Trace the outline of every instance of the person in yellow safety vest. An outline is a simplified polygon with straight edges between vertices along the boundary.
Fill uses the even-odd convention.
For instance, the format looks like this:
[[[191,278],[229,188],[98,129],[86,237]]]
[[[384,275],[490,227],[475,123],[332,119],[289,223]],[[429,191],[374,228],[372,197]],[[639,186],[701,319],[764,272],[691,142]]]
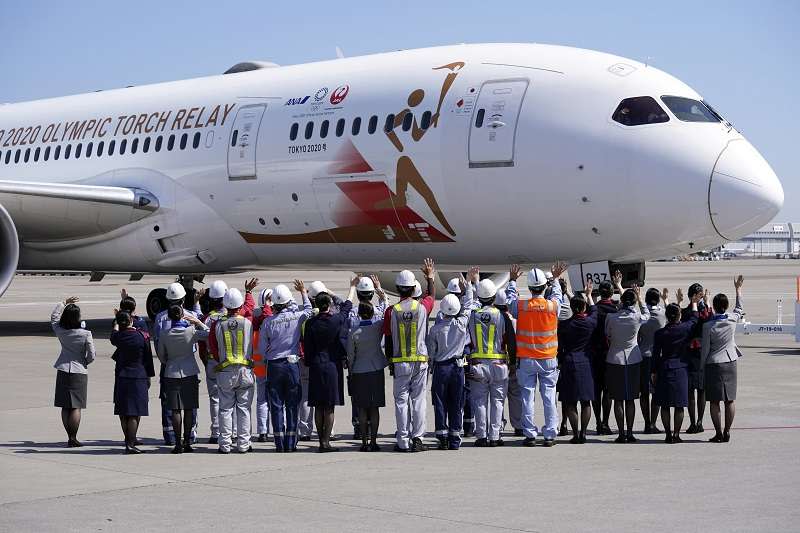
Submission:
[[[471,342],[468,378],[471,382],[470,392],[475,424],[476,447],[502,446],[503,442],[500,435],[509,373],[505,348],[505,320],[501,312],[493,306],[497,289],[493,281],[485,278],[478,283],[477,294],[481,308],[471,312],[468,326]]]
[[[209,349],[219,362],[215,368],[219,393],[219,422],[220,426],[219,445],[219,453],[228,454],[231,448],[232,420],[235,409],[237,422],[237,448],[240,453],[251,452],[250,433],[250,413],[253,397],[255,378],[252,368],[252,322],[240,314],[241,309],[245,302],[244,297],[238,289],[232,288],[226,292],[223,303],[227,311],[227,316],[219,319],[209,335]]]
[[[264,355],[260,352],[259,335],[260,327],[264,320],[273,314],[271,304],[272,288],[264,288],[259,295],[258,306],[253,312],[253,359],[254,365],[253,370],[256,377],[256,428],[258,435],[258,442],[267,442],[269,435],[269,401],[267,393],[267,367]]]
[[[522,272],[518,265],[512,265],[510,272],[510,279],[506,292],[510,312],[517,321],[516,341],[517,353],[517,377],[522,393],[523,414],[522,421],[525,446],[534,446],[539,430],[534,423],[534,411],[536,387],[538,383],[543,404],[545,423],[542,431],[545,447],[554,445],[559,420],[556,398],[556,386],[558,375],[557,351],[558,347],[557,333],[559,314],[563,304],[560,283],[553,283],[549,298],[543,297],[547,286],[547,279],[543,271],[537,268],[531,269],[527,275],[528,286],[531,293],[531,299],[519,301],[516,283]],[[556,280],[567,270],[567,265],[559,261],[550,271]]]

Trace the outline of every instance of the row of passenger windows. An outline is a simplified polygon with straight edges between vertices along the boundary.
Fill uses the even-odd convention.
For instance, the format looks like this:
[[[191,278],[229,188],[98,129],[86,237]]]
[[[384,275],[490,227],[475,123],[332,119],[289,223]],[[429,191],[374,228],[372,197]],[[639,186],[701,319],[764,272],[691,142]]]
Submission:
[[[140,142],[140,138],[134,138],[129,143],[128,139],[123,139],[118,143],[113,139],[107,142],[101,141],[97,142],[79,143],[75,145],[68,144],[62,149],[62,145],[21,149],[0,151],[0,160],[6,164],[25,162],[23,163],[33,162],[54,160],[75,158],[73,159],[119,155],[135,154],[141,149],[141,153],[158,152],[163,150],[172,151],[177,149],[184,150],[189,146],[190,140],[188,133],[184,133],[179,138],[173,134],[167,137],[159,135],[153,139],[146,137]],[[201,132],[196,132],[191,139],[191,148],[195,149],[199,148],[201,140]],[[214,135],[210,131],[208,135]]]
[[[654,98],[649,96],[642,96],[623,99],[620,103],[611,118],[615,121],[626,126],[632,126],[668,122],[669,116]],[[723,122],[724,120],[712,107],[705,102],[684,97],[670,96],[662,96],[661,100],[680,121],[689,122]]]
[[[327,138],[330,133],[331,125],[330,120],[323,120],[319,125],[318,136],[322,139]],[[431,123],[432,115],[431,111],[426,111],[420,116],[419,128],[425,130],[429,128]],[[374,115],[369,118],[366,127],[366,132],[371,135],[377,131],[379,119],[378,115]],[[358,135],[362,129],[362,117],[355,117],[350,124],[350,134],[354,136]],[[337,137],[341,137],[344,133],[347,125],[345,118],[341,118],[336,121],[333,134]],[[403,131],[409,131],[412,127],[414,119],[413,113],[409,111],[403,117],[401,127]],[[396,114],[390,114],[386,116],[383,126],[383,131],[387,133],[394,129],[394,123],[396,118]],[[308,121],[304,127],[304,137],[306,140],[311,139],[314,135],[314,131],[316,126],[314,121]],[[295,122],[291,125],[289,137],[292,142],[297,139],[300,129],[300,124]]]

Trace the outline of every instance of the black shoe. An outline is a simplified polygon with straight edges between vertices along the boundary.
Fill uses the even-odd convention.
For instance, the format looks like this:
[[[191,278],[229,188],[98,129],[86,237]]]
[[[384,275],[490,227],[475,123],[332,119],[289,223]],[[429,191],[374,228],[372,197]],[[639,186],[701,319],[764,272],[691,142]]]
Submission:
[[[627,443],[634,443],[638,442],[638,440],[632,433],[628,433],[625,438]]]
[[[675,442],[674,439],[673,435],[671,433],[667,433],[664,441],[667,444],[671,444]]]
[[[261,443],[267,442],[268,438],[267,434],[266,433],[262,433],[258,435],[257,441]]]
[[[134,444],[136,446],[140,446],[144,444],[139,438],[135,439]]]
[[[209,444],[218,444],[218,438],[216,437],[210,437],[207,442]]]
[[[471,438],[475,436],[474,429],[464,429],[464,437],[467,438]]]
[[[527,447],[534,447],[536,443],[536,439],[533,437],[526,437],[523,441],[523,445]]]
[[[354,426],[353,440],[361,440],[362,435],[361,434],[360,428],[356,426]]]
[[[543,444],[546,447],[551,447],[556,445],[556,441],[553,439],[549,439],[545,438]]]
[[[400,447],[396,443],[393,449],[394,452],[405,453],[407,453],[411,450],[406,448],[406,449]]]
[[[447,439],[440,438],[439,441],[437,448],[439,450],[447,450],[448,448],[448,444],[446,440]]]
[[[700,433],[704,432],[704,428],[702,422],[698,422],[696,426],[696,433]]]
[[[68,441],[67,446],[71,448],[82,447],[83,445],[81,442],[76,439],[72,439]]]
[[[474,446],[477,447],[488,447],[489,445],[488,440],[485,438],[479,438],[474,442]]]
[[[723,435],[719,433],[718,432],[715,436],[710,439],[709,440],[708,442],[716,443],[720,443],[724,442],[723,439]]]
[[[230,454],[230,450],[224,450],[220,448],[219,448],[217,453],[222,454]]]
[[[659,434],[663,433],[663,430],[659,429],[656,425],[652,425],[651,429],[651,433],[654,434]]]
[[[496,439],[498,440],[490,441],[490,446],[493,447],[503,447],[505,443],[504,442],[502,439]]]
[[[134,446],[130,447],[126,447],[124,453],[127,454],[140,454],[144,453],[144,451]]]
[[[299,441],[303,442],[307,442],[311,441],[311,436],[309,435],[305,436],[301,436],[299,437]]]
[[[564,425],[562,425],[559,430],[558,435],[559,436],[566,436],[569,434],[568,431],[567,427]]]
[[[360,452],[369,452],[370,450],[370,448],[368,444],[365,443],[361,445],[359,449]]]
[[[376,443],[371,443],[369,446],[369,451],[372,452],[377,452],[381,451],[381,446]]]
[[[524,431],[521,429],[515,429],[514,432],[514,436],[516,437],[520,437],[524,436]]]
[[[412,447],[414,451],[419,452],[425,451],[427,450],[427,446],[422,442],[421,438],[417,437],[412,439]]]
[[[722,440],[722,442],[726,442],[724,443],[730,442],[730,434],[728,431],[727,433],[723,433]]]
[[[574,444],[580,444],[580,438],[578,435],[574,435],[569,441],[569,443]]]
[[[602,435],[612,435],[613,433],[608,423],[607,422],[602,425]]]
[[[182,454],[183,452],[184,451],[182,446],[180,445],[175,445],[173,449],[171,451],[172,454]]]
[[[185,443],[182,448],[184,453],[193,453],[194,451],[190,443]]]
[[[672,442],[675,443],[682,443],[683,441],[679,434],[673,434],[672,438]]]
[[[456,444],[452,443],[450,444],[448,444],[448,450],[459,450],[460,448],[460,444]]]
[[[690,424],[690,425],[685,432],[687,434],[693,434],[698,433],[696,424]]]
[[[615,440],[614,442],[617,443],[626,443],[627,441],[626,437],[623,435],[619,435]]]
[[[579,444],[585,444],[587,441],[586,437],[585,432],[581,432],[580,434],[579,432]]]

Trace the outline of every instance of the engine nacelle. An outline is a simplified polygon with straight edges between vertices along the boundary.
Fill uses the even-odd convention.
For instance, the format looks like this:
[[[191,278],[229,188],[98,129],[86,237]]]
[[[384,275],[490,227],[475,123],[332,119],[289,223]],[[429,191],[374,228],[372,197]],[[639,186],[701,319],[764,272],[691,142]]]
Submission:
[[[0,204],[0,295],[1,297],[11,283],[16,272],[19,259],[19,240],[15,224],[10,216],[3,206]]]

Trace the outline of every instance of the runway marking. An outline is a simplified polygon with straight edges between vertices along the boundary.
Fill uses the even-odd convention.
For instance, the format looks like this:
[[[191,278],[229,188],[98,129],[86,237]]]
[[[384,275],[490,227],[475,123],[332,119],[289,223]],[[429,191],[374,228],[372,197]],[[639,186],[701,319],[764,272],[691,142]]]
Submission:
[[[0,308],[20,307],[31,306],[48,306],[54,303],[47,301],[40,301],[38,302],[24,302],[8,303],[0,304]],[[120,300],[87,301],[81,300],[77,303],[80,305],[85,304],[92,304],[90,305],[99,304],[118,304]]]

